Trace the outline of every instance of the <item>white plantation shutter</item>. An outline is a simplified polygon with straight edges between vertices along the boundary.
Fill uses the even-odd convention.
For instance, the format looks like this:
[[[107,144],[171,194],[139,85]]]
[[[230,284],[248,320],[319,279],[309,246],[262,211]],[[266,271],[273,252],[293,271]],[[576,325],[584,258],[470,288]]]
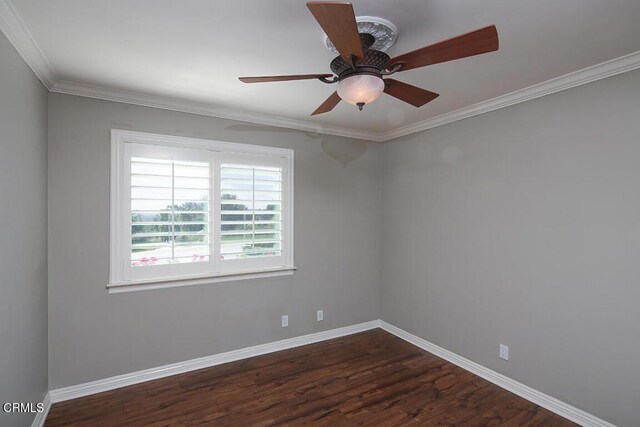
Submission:
[[[284,241],[284,209],[286,202],[283,192],[283,169],[281,159],[276,157],[251,155],[221,154],[219,170],[220,208],[220,256],[223,272],[246,268],[273,267],[284,265],[283,249]]]
[[[139,144],[132,144],[130,166],[130,275],[131,279],[202,273],[213,270],[209,264],[212,256],[211,245],[212,216],[211,211],[212,177],[212,167],[211,154],[205,151],[182,149],[170,149]],[[197,263],[202,265],[186,265]]]
[[[292,191],[293,151],[284,149],[113,130],[112,137],[111,248],[110,287],[153,285],[157,282],[174,282],[222,276],[248,275],[288,271],[293,271],[293,196]]]

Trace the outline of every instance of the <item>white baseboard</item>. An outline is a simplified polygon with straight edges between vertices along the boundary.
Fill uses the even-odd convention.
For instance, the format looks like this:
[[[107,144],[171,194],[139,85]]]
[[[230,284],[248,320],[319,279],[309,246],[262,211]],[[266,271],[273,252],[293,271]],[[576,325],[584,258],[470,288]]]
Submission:
[[[452,352],[414,335],[384,321],[380,320],[379,324],[382,329],[414,345],[454,364],[466,370],[527,400],[551,411],[569,420],[586,427],[615,427],[614,425],[577,408],[523,384]]]
[[[372,321],[283,340],[231,351],[140,371],[53,390],[50,391],[50,398],[53,403],[64,401],[115,389],[148,381],[240,360],[327,340],[361,332],[379,327],[379,320]]]
[[[47,416],[51,407],[52,402],[51,401],[50,393],[48,391],[44,398],[42,403],[44,408],[42,412],[38,412],[35,417],[32,423],[31,427],[43,427]]]
[[[112,377],[50,391],[45,398],[45,411],[37,415],[31,427],[39,427],[43,425],[51,404],[94,394],[148,381],[262,355],[370,330],[378,327],[414,345],[454,364],[484,379],[582,426],[595,427],[616,427],[610,423],[503,375],[403,330],[382,320],[376,320],[368,322],[287,339],[191,360]]]

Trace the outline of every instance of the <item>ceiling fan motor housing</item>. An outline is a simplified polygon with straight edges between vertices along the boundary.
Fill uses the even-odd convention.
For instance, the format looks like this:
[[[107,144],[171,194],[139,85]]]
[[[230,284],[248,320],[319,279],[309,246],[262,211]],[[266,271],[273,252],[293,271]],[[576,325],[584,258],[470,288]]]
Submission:
[[[363,48],[364,60],[359,62],[356,60],[353,64],[340,56],[336,57],[330,64],[331,70],[337,75],[339,80],[343,80],[345,78],[355,74],[365,74],[377,76],[382,78],[382,74],[386,67],[390,59],[389,55],[383,52],[368,48],[375,42],[375,38],[371,34],[360,33],[360,40]]]

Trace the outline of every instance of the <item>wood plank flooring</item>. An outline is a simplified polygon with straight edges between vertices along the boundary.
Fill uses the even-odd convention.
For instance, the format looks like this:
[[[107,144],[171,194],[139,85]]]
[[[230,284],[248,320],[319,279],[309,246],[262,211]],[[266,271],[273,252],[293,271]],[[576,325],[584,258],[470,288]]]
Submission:
[[[46,426],[250,426],[291,425],[343,426],[356,425],[386,426],[437,425],[462,426],[569,426],[574,424],[408,343],[379,329],[358,334],[131,386],[82,398],[54,404],[46,420]]]

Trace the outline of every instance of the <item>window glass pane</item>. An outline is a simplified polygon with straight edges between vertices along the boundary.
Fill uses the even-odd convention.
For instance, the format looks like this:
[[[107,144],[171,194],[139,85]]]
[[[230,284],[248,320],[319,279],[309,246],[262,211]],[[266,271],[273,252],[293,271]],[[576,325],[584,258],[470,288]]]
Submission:
[[[209,198],[211,186],[210,175],[210,164],[206,162],[191,162],[149,158],[131,157],[131,267],[141,267],[168,264],[200,262],[210,261],[210,207]]]
[[[221,210],[220,217],[220,227],[221,239],[220,254],[222,260],[232,260],[265,257],[282,256],[282,168],[258,167],[233,163],[222,163],[220,173]]]

